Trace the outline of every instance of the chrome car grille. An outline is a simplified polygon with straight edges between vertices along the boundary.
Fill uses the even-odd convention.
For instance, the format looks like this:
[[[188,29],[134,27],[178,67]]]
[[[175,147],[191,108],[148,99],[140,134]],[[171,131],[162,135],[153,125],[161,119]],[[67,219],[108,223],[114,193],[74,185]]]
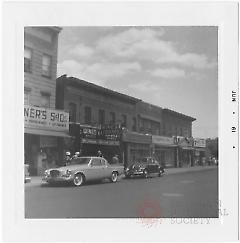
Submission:
[[[53,177],[58,177],[60,175],[60,171],[56,170],[51,170],[50,172],[50,176]]]

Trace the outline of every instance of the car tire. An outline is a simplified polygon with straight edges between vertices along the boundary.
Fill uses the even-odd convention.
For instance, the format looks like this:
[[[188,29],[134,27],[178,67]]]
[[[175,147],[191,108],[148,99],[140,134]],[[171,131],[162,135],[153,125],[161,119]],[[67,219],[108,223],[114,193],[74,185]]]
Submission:
[[[114,171],[115,172],[112,172],[111,178],[111,182],[115,183],[116,181],[117,183],[118,177],[118,173]]]
[[[146,168],[143,172],[143,174],[144,178],[148,178],[149,176],[148,170]]]
[[[84,181],[84,177],[83,174],[79,173],[75,175],[73,181],[73,185],[75,186],[79,186],[83,185]]]

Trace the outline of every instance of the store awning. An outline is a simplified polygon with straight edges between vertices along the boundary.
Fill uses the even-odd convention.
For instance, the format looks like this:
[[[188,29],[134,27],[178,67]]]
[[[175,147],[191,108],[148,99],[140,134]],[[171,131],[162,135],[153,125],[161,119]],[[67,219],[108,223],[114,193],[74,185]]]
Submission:
[[[181,149],[186,150],[194,150],[194,148],[192,147],[182,147],[180,146]]]
[[[198,147],[197,149],[197,147],[193,148],[197,151],[200,151],[205,152],[206,150],[206,148],[202,148]]]
[[[71,137],[68,133],[60,131],[45,130],[37,129],[28,128],[24,128],[24,133],[39,135],[48,136],[64,137],[68,137],[71,138]]]

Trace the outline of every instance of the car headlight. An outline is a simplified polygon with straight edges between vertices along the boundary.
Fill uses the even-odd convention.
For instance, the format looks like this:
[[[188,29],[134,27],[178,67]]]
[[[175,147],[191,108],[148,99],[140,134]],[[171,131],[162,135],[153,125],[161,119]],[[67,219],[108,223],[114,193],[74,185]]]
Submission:
[[[67,177],[71,176],[72,173],[70,169],[69,171],[68,168],[65,172],[64,176],[68,176]]]
[[[48,170],[47,169],[44,173],[44,176],[49,176],[50,175],[50,171]]]

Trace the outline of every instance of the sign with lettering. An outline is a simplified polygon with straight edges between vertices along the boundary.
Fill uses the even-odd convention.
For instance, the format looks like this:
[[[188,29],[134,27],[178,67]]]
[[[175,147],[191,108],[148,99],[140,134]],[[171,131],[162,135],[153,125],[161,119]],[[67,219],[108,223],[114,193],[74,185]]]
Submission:
[[[33,128],[46,129],[58,131],[67,131],[68,133],[69,127],[69,113],[68,113],[64,111],[51,109],[26,105],[24,107],[24,126],[27,128]]]
[[[194,147],[204,147],[205,149],[206,145],[206,140],[205,139],[195,138],[194,139]]]
[[[173,137],[169,137],[161,136],[152,135],[152,143],[158,145],[174,145],[174,141]]]
[[[99,129],[94,127],[85,126],[81,126],[80,129],[80,136],[83,138],[87,138],[96,139],[97,137],[97,135],[99,131]]]
[[[121,128],[110,127],[98,128],[98,127],[82,126],[81,124],[80,129],[80,134],[81,138],[98,139],[108,140],[113,141],[119,141],[121,136]]]

